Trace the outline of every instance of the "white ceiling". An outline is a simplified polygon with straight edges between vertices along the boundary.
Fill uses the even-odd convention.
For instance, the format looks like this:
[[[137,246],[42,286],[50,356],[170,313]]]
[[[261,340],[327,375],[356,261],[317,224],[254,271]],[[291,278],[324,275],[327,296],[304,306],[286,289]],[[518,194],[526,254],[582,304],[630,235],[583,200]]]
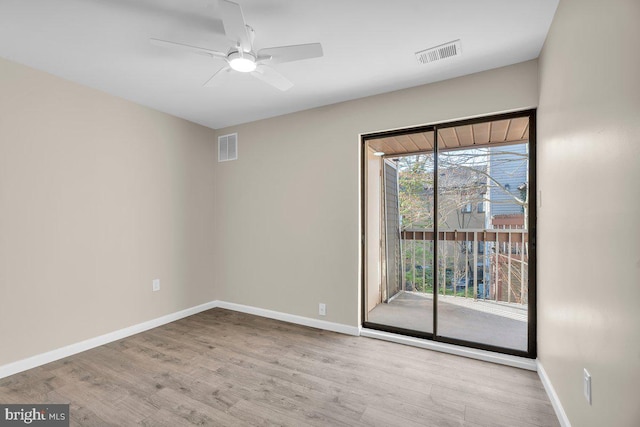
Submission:
[[[221,60],[150,45],[148,38],[154,37],[226,51],[227,47],[215,0],[0,0],[0,56],[209,127],[219,128],[310,108],[433,82],[533,59],[539,55],[559,0],[234,0],[242,6],[246,22],[255,29],[254,48],[321,42],[325,57],[273,66],[296,85],[290,91],[282,92],[246,74],[226,73],[219,87],[206,88],[201,85],[225,63]],[[413,53],[460,38],[463,54],[459,57],[424,65],[418,64]]]

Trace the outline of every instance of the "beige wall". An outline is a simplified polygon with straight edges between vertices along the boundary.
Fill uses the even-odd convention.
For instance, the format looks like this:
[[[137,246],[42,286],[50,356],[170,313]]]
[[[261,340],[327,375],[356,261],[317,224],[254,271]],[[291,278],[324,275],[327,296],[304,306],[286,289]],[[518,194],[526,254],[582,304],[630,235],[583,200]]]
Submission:
[[[57,78],[0,58],[0,365],[64,346],[215,299],[211,258],[213,251],[213,168],[215,156],[214,131]],[[151,280],[161,278],[161,291],[152,293]]]
[[[538,113],[538,182],[543,204],[538,213],[539,236],[538,292],[539,356],[573,426],[639,426],[640,422],[637,387],[640,382],[640,191],[640,56],[638,52],[640,4],[637,0],[617,0],[609,2],[594,0],[561,0],[540,60],[540,103]],[[589,407],[582,394],[582,368],[590,370],[593,386],[593,404]]]
[[[537,102],[537,61],[532,61],[443,82],[246,124],[216,132],[4,60],[0,60],[0,309],[0,338],[11,345],[1,347],[1,365],[216,299],[243,304],[355,326],[359,324],[360,306],[359,225],[360,211],[360,133],[430,123],[535,106]],[[239,161],[215,163],[215,134],[239,132]],[[161,278],[162,290],[153,294],[150,289],[152,279]],[[327,317],[317,315],[319,302],[327,303]]]
[[[360,305],[359,299],[360,144],[358,134],[516,109],[535,107],[538,99],[537,60],[420,87],[338,104],[219,130],[218,135],[238,131],[240,160],[218,164],[215,170],[215,189],[216,245],[215,276],[222,300],[355,326],[359,325]],[[327,303],[327,317],[318,316],[318,302]]]

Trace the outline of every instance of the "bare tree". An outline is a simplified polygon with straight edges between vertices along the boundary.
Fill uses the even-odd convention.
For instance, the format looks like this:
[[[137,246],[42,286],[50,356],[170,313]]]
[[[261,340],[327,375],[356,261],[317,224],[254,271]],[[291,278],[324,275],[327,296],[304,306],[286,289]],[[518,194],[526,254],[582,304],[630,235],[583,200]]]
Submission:
[[[521,207],[525,223],[527,223],[529,197],[526,179],[511,189],[501,178],[528,176],[528,153],[507,146],[499,148],[493,147],[441,152],[438,156],[438,225],[440,229],[454,230],[471,228],[482,229],[486,228],[484,209],[481,213],[478,206],[488,204],[495,206],[501,203]],[[399,197],[403,228],[433,229],[434,221],[434,154],[422,154],[414,156],[397,158],[400,190]],[[449,247],[456,246],[457,250],[448,249],[449,259],[441,266],[446,282],[450,283],[454,292],[458,278],[465,276],[477,266],[471,264],[474,258],[466,255],[472,251],[468,242],[451,242]],[[496,191],[504,196],[499,199],[495,197]],[[451,270],[451,278],[445,274],[446,270]],[[484,276],[478,275],[478,280],[485,280]],[[500,178],[495,174],[499,169],[501,173]]]

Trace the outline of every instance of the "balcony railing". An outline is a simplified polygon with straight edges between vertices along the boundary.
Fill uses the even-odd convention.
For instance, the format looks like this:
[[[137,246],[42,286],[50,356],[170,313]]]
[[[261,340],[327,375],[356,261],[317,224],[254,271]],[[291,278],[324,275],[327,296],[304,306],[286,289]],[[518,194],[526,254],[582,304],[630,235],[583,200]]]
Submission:
[[[482,229],[438,230],[438,294],[510,303],[526,304],[528,300],[528,288],[527,284],[529,244],[528,229]],[[434,231],[426,229],[408,229],[401,232],[402,244],[402,290],[433,293],[433,251]]]

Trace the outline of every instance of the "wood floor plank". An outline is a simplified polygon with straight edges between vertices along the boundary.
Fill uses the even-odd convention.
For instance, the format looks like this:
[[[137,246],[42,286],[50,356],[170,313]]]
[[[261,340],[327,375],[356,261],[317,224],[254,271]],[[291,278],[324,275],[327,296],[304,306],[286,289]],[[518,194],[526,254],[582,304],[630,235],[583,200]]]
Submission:
[[[554,425],[555,415],[552,409],[535,401],[531,402],[521,403],[506,399],[502,395],[498,396],[490,394],[474,393],[465,392],[458,390],[453,390],[445,387],[435,386],[433,392],[434,398],[438,400],[449,400],[456,399],[464,403],[466,407],[465,418],[469,418],[469,413],[475,413],[474,410],[485,412],[498,413],[502,416],[512,418],[525,423],[542,427],[545,426]]]
[[[70,403],[71,425],[88,426],[128,425],[157,426],[206,425],[221,426],[453,426],[462,427],[501,426],[544,427],[559,425],[537,374],[517,369],[372,339],[340,334],[221,309],[214,309],[0,380],[0,403]]]
[[[423,373],[431,376],[436,375],[444,376],[446,381],[456,378],[467,383],[472,381],[481,388],[488,381],[482,377],[484,374],[489,381],[495,373],[494,369],[486,363],[455,356],[445,355],[437,353],[439,357],[442,356],[441,360],[447,360],[446,364],[439,364],[431,360],[426,364],[424,360],[417,362],[414,367],[410,364],[406,363],[407,359],[406,354],[399,355],[398,358],[383,360],[381,358],[379,363],[384,363],[385,371],[389,371],[394,368],[394,361],[399,359],[405,362],[403,366],[410,375],[423,381],[425,380],[419,376]],[[519,384],[521,387],[513,387],[510,379],[504,383],[496,385],[502,388],[505,393],[511,394],[515,393],[538,398],[546,399],[546,394],[539,381],[532,387],[530,382],[523,384]],[[409,351],[417,355],[420,353],[425,354],[423,350],[404,346],[401,350]],[[374,351],[371,355],[366,357],[364,364],[368,360],[375,361],[377,355],[386,353],[382,352]],[[308,345],[309,348],[305,348],[306,352],[312,352],[313,345]],[[293,344],[288,348],[294,348],[299,344]],[[526,374],[532,374],[527,371],[520,371]],[[415,366],[420,366],[420,369],[415,370]],[[225,327],[228,325],[219,325],[219,327]],[[321,341],[316,339],[316,343],[325,341]],[[299,327],[296,324],[292,327]],[[394,371],[394,375],[399,374]],[[389,342],[389,345],[395,345]]]
[[[251,402],[244,400],[239,402],[230,409],[229,413],[234,416],[239,420],[250,425],[264,427],[269,426],[300,427],[309,427],[313,425],[298,418],[293,417],[289,414],[283,413],[276,410],[268,405],[265,405],[259,402]]]
[[[524,420],[512,417],[501,412],[495,412],[495,408],[488,408],[482,409],[471,406],[468,406],[466,412],[465,419],[476,424],[487,427],[536,427],[536,424],[533,424]],[[544,426],[559,426],[558,421],[552,422],[551,420]]]
[[[156,408],[163,408],[170,411],[181,420],[181,424],[207,425],[220,426],[227,426],[231,427],[237,425],[237,419],[227,413],[228,407],[218,405],[219,401],[212,399],[210,404],[192,398],[185,393],[184,390],[175,390],[171,388],[164,388],[149,396],[146,400]]]
[[[325,361],[322,357],[315,359],[304,353],[296,355],[283,355],[270,366],[262,366],[256,368],[268,372],[272,376],[277,377],[278,373],[273,371],[272,367],[282,366],[287,372],[298,372],[312,376],[320,373],[323,377],[331,379],[335,384],[340,384],[346,389],[353,388],[366,391],[360,393],[368,394],[371,398],[378,399],[382,396],[386,396],[385,401],[393,402],[394,407],[399,407],[407,403],[433,409],[434,403],[429,396],[430,384],[416,384],[414,388],[407,388],[405,384],[415,381],[411,378],[389,378],[386,382],[379,379],[386,374],[377,367],[371,370],[363,369],[357,364],[342,366],[334,360]],[[461,420],[464,415],[464,405],[453,402],[446,402],[437,412],[444,413],[451,417],[457,412]],[[233,360],[229,359],[227,363],[234,364]],[[261,363],[254,359],[253,363]],[[228,352],[231,347],[227,347]]]

